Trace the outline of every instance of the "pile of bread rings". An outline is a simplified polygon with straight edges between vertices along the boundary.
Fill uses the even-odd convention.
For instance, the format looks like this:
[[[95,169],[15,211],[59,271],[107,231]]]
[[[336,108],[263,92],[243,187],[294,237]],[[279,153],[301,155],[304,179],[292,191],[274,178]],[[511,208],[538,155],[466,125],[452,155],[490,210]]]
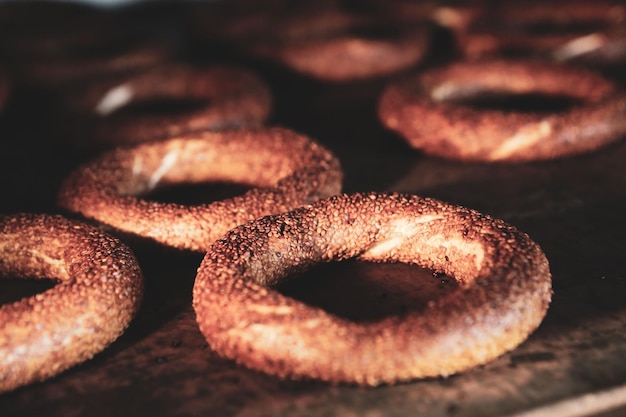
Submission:
[[[168,45],[149,55],[138,41],[137,60],[118,50],[110,61],[99,56],[88,63],[72,55],[43,71],[46,64],[27,58],[6,67],[10,79],[53,92],[67,145],[90,150],[89,159],[68,175],[58,191],[58,209],[64,214],[13,214],[0,216],[0,275],[56,279],[57,285],[46,292],[0,307],[0,392],[49,378],[103,350],[124,331],[140,307],[143,285],[141,271],[131,249],[134,236],[178,249],[205,253],[193,289],[193,305],[201,331],[213,350],[248,367],[283,377],[372,386],[454,374],[487,362],[517,347],[539,326],[551,300],[551,279],[547,257],[530,237],[513,226],[471,209],[413,195],[382,192],[342,193],[343,172],[338,157],[315,140],[289,128],[266,125],[272,106],[271,88],[252,70],[230,64],[197,65],[177,58]],[[377,105],[380,122],[423,153],[464,161],[524,162],[576,155],[601,147],[626,136],[626,96],[621,86],[591,66],[563,66],[560,58],[591,53],[589,43],[572,52],[572,39],[550,50],[510,58],[501,45],[477,45],[478,33],[504,17],[519,27],[518,42],[526,28],[544,24],[549,13],[537,6],[525,21],[512,5],[473,2],[460,6],[416,5],[400,0],[391,2],[371,1],[357,8],[331,0],[314,9],[274,0],[268,10],[246,2],[245,14],[220,2],[195,8],[190,21],[196,41],[228,44],[241,54],[282,66],[322,82],[335,83],[386,79]],[[463,290],[430,303],[425,310],[364,324],[352,322],[282,295],[274,287],[289,276],[323,262],[338,262],[349,259],[413,264],[452,276]],[[144,197],[158,187],[209,181],[233,181],[251,187],[244,195],[199,206],[153,202]],[[565,110],[521,111],[475,109],[468,102],[520,95],[565,96],[574,104]],[[579,3],[560,20],[571,22],[591,11],[624,43],[624,8],[617,3]],[[92,42],[85,26],[75,27],[80,39],[66,38],[56,25],[47,44],[35,36],[24,40],[45,49],[68,51],[75,42],[117,44],[113,32]],[[191,110],[170,114],[120,114],[126,106],[153,100],[203,101]],[[435,26],[448,30],[458,53],[449,61],[428,65]],[[3,51],[4,56],[22,56],[17,40]],[[9,82],[0,77],[0,110],[8,93]],[[227,26],[214,21],[216,15],[229,17]],[[107,226],[107,233],[87,222]],[[535,44],[524,37],[524,46]]]

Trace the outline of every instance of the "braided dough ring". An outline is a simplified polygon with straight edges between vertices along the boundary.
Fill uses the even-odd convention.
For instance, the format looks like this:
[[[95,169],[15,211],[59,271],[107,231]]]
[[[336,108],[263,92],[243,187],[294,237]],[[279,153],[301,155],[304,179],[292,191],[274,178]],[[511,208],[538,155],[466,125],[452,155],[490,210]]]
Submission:
[[[433,70],[388,86],[381,96],[378,113],[384,125],[400,134],[412,146],[430,154],[453,159],[484,161],[523,161],[547,159],[583,153],[615,141],[626,133],[626,96],[618,93],[617,86],[596,73],[530,61],[489,61],[485,62],[464,62]],[[454,100],[507,92],[512,95],[539,94],[568,97],[585,103],[562,112],[526,112],[495,110],[481,110],[454,103]]]
[[[547,261],[542,251],[529,237],[503,222],[471,210],[416,196],[393,194],[355,194],[336,196],[288,213],[265,217],[234,229],[212,246],[199,267],[193,291],[193,305],[202,334],[217,352],[251,368],[280,376],[315,378],[336,383],[353,383],[372,386],[417,378],[450,375],[484,363],[517,346],[535,330],[545,315],[551,298],[551,278]],[[321,262],[339,261],[354,257],[369,261],[411,263],[450,275],[460,282],[460,290],[430,303],[423,311],[366,323],[351,322],[282,295],[270,288],[291,274]]]
[[[78,127],[71,135],[79,147],[100,148],[134,144],[169,137],[200,130],[209,130],[261,125],[269,115],[272,100],[269,88],[253,73],[245,69],[229,66],[217,66],[202,68],[178,65],[171,65],[100,82],[87,84],[85,88],[74,91],[67,100],[67,106],[76,117],[70,127]],[[116,114],[117,110],[133,103],[147,103],[164,99],[174,101],[195,100],[203,104],[197,108],[180,112],[132,115]]]
[[[6,391],[51,377],[77,364],[89,359],[106,347],[121,335],[138,309],[143,293],[143,279],[137,262],[131,251],[118,240],[92,227],[55,216],[22,214],[0,217],[0,275],[21,278],[52,278],[60,281],[57,285],[42,293],[0,307],[0,392]]]
[[[236,226],[264,215],[286,211],[341,192],[342,173],[339,162],[332,153],[308,138],[283,128],[212,132],[204,132],[112,151],[73,172],[62,186],[58,201],[62,207],[128,232],[177,248],[204,251],[215,240]],[[240,196],[203,205],[191,206],[147,201],[136,197],[164,184],[208,182],[206,181],[230,181],[257,186]]]

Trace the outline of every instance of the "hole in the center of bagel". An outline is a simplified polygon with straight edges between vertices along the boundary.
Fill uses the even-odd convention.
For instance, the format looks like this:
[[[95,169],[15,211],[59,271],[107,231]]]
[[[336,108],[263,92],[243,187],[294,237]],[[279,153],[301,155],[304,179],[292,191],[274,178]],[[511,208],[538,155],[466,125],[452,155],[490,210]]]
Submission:
[[[7,277],[3,278],[0,278],[0,305],[9,304],[34,295],[42,293],[52,288],[57,285],[57,281],[53,279],[43,278],[20,278]]]
[[[459,105],[467,106],[481,110],[498,110],[512,112],[561,112],[566,111],[577,105],[581,105],[583,101],[567,95],[534,93],[518,93],[495,91],[493,92],[483,92],[461,98],[457,98],[449,101]]]
[[[399,263],[379,263],[352,260],[316,265],[311,269],[280,284],[275,288],[281,293],[309,305],[317,307],[337,316],[356,322],[370,322],[393,316],[400,316],[411,311],[419,311],[425,309],[429,301],[433,301],[451,294],[459,288],[459,284],[454,278],[414,265]]]
[[[116,109],[111,115],[123,117],[153,116],[157,117],[164,116],[174,117],[178,115],[182,115],[192,113],[203,109],[210,105],[210,101],[206,99],[186,98],[170,98],[161,97],[142,100],[132,101]]]
[[[174,203],[186,205],[193,205],[208,204],[213,202],[227,199],[242,195],[253,187],[247,184],[232,182],[220,181],[222,182],[212,182],[187,184],[173,184],[161,185],[149,193],[143,196],[147,200],[164,203]]]

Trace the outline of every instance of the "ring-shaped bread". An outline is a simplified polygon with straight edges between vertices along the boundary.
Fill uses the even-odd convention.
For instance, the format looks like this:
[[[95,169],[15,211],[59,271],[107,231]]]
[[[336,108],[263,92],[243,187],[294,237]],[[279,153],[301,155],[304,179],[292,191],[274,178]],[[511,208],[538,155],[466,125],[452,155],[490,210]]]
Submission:
[[[379,101],[378,114],[383,124],[400,135],[413,147],[433,155],[454,159],[481,161],[523,161],[549,159],[587,152],[617,140],[626,135],[626,97],[615,84],[595,72],[534,61],[495,60],[478,62],[459,62],[431,70],[391,84],[383,92]],[[458,102],[476,97],[497,97],[501,95],[520,96],[532,95],[565,98],[580,102],[563,111],[520,111],[496,109],[479,109]]]
[[[202,132],[110,151],[74,171],[63,183],[58,199],[60,206],[123,231],[156,241],[168,246],[204,252],[212,242],[236,226],[264,215],[287,211],[341,192],[342,171],[338,160],[330,151],[308,138],[285,128],[264,128],[266,129]],[[160,186],[187,183],[219,182],[220,181],[254,186],[244,194],[208,204],[187,206],[175,203],[164,203],[146,200],[139,197]]]
[[[370,386],[419,378],[450,375],[489,361],[520,344],[537,328],[546,313],[551,297],[551,277],[547,260],[541,249],[525,234],[504,222],[468,209],[417,196],[373,193],[336,196],[290,212],[261,218],[232,230],[211,247],[199,267],[193,291],[193,305],[201,331],[214,351],[248,367],[282,377],[314,378],[336,383],[353,383]],[[345,260],[350,258],[380,262],[397,262],[413,264],[447,274],[459,282],[460,290],[428,303],[423,311],[415,310],[371,322],[359,323],[344,319],[281,294],[271,288],[292,274],[319,263]]]
[[[515,1],[487,7],[471,16],[467,12],[467,7],[454,6],[450,9],[468,17],[465,27],[455,31],[458,49],[466,59],[511,56],[541,57],[547,59],[596,67],[615,67],[623,64],[626,57],[626,7],[618,2],[601,0],[592,2],[575,0],[566,2],[554,1]]]
[[[211,66],[202,68],[182,65],[167,65],[123,76],[85,84],[67,94],[64,103],[69,111],[64,115],[65,119],[71,116],[72,123],[64,125],[77,146],[87,148],[109,148],[119,145],[130,145],[196,131],[260,126],[270,114],[272,103],[271,93],[266,84],[252,72],[242,68],[231,66]],[[136,114],[125,114],[119,111],[129,106],[147,104],[156,102],[176,103],[195,102],[194,106],[182,110],[168,109],[152,112],[147,111]]]
[[[415,27],[407,28],[384,29],[379,32],[388,32],[381,35],[371,36],[352,33],[347,29],[343,32],[275,42],[260,43],[253,48],[253,53],[278,62],[298,72],[324,81],[341,82],[353,81],[385,76],[405,70],[417,64],[425,57],[428,50],[430,34],[425,26],[416,24]]]
[[[421,62],[428,54],[431,38],[430,26],[426,21],[426,15],[419,21],[413,21],[408,24],[396,21],[388,22],[384,14],[373,11],[366,12],[367,7],[353,7],[336,3],[297,3],[266,5],[260,8],[251,4],[243,7],[235,2],[226,4],[211,4],[192,18],[196,34],[202,38],[225,43],[228,47],[275,63],[309,77],[328,82],[347,82],[385,76],[405,70]]]
[[[27,214],[0,216],[0,277],[25,278],[48,278],[58,281],[55,286],[43,292],[0,307],[0,392],[8,391],[27,384],[44,380],[91,358],[119,337],[126,328],[138,309],[143,295],[143,279],[138,263],[129,248],[116,239],[93,227],[58,216]]]
[[[167,61],[173,55],[171,46],[154,41],[142,40],[127,40],[123,47],[118,47],[116,51],[106,51],[99,55],[95,54],[89,57],[74,56],[70,54],[65,56],[24,59],[16,63],[14,71],[25,83],[41,88],[47,89],[62,95],[67,93],[80,84],[93,82],[95,80],[143,71]]]

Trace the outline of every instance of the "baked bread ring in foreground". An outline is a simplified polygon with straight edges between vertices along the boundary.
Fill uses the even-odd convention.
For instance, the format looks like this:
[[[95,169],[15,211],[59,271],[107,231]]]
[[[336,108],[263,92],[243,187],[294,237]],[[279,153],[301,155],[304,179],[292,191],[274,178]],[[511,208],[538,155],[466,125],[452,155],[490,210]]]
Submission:
[[[265,83],[252,72],[242,68],[230,66],[213,66],[202,68],[180,65],[167,65],[124,76],[86,84],[66,95],[65,104],[69,111],[65,114],[63,128],[71,130],[69,135],[77,147],[102,149],[161,139],[194,131],[259,126],[266,120],[270,113],[272,104],[271,92]],[[195,103],[182,110],[159,111],[134,114],[117,113],[129,106],[154,103],[176,104]],[[73,116],[71,124],[66,121],[69,116]]]
[[[203,132],[111,151],[76,170],[63,183],[58,199],[59,206],[112,226],[117,229],[150,239],[168,246],[196,251],[205,251],[214,241],[236,226],[264,215],[287,211],[339,193],[341,189],[342,173],[339,161],[332,153],[310,139],[284,128]],[[208,204],[192,206],[148,201],[137,197],[163,185],[200,182],[227,181],[255,186],[242,195]]]
[[[46,291],[0,307],[0,393],[28,384],[44,380],[93,357],[121,335],[139,308],[143,293],[142,273],[132,252],[118,240],[92,227],[57,216],[20,214],[0,217],[0,276],[19,278],[48,278],[58,280],[57,285]]]
[[[392,84],[385,89],[379,101],[378,114],[383,124],[400,135],[413,147],[433,155],[454,159],[480,161],[519,161],[542,160],[573,155],[590,151],[619,139],[626,134],[626,96],[611,82],[597,73],[533,61],[494,60],[481,62],[462,62],[431,70]],[[565,97],[583,103],[565,111],[533,112],[476,109],[458,102],[474,98],[534,95]]]
[[[472,210],[417,196],[372,193],[336,196],[290,212],[261,218],[232,230],[211,247],[199,267],[193,291],[193,305],[201,331],[215,351],[248,367],[282,377],[313,378],[331,382],[374,386],[419,378],[450,375],[487,362],[520,344],[537,328],[545,315],[551,298],[551,277],[547,260],[541,249],[525,234],[505,223]],[[351,258],[368,261],[409,263],[447,274],[459,282],[460,290],[428,303],[425,309],[366,323],[357,323],[343,319],[280,294],[271,288],[292,274],[322,262],[341,261]]]

